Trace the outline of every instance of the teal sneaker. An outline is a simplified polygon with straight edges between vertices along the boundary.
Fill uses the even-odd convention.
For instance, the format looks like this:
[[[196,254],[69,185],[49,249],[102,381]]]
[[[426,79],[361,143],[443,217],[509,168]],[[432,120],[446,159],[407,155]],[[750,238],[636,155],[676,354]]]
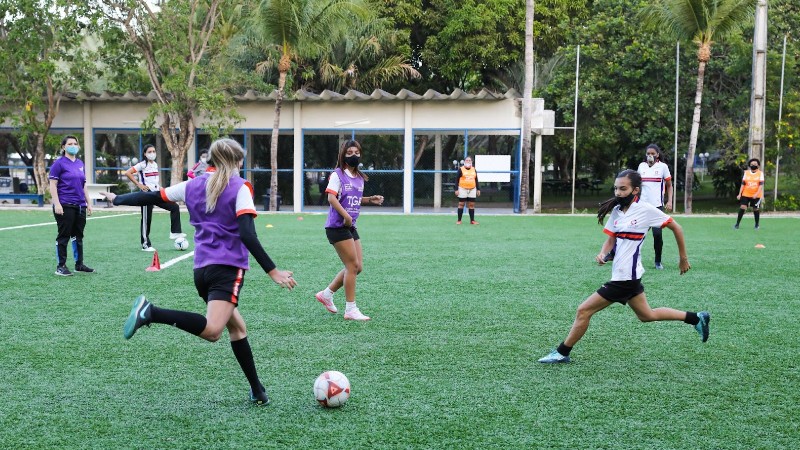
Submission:
[[[695,326],[695,328],[699,334],[701,338],[702,342],[707,342],[709,335],[709,325],[711,318],[709,312],[702,311],[697,314],[699,321]]]
[[[130,339],[140,327],[145,325],[149,326],[151,322],[151,303],[147,301],[144,295],[141,295],[136,298],[130,313],[124,325],[124,331],[123,335],[125,339]]]
[[[261,386],[261,391],[257,393],[253,392],[252,387],[249,391],[249,396],[250,400],[254,405],[259,406],[266,406],[271,402],[262,384]]]
[[[570,362],[570,357],[562,355],[556,350],[554,350],[546,356],[538,360],[537,362],[550,364],[555,363],[566,363]]]

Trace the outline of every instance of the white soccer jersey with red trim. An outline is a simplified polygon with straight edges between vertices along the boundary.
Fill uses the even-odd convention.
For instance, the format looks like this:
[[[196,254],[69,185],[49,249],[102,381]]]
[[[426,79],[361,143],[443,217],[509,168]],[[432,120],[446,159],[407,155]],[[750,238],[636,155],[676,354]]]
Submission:
[[[656,207],[660,207],[664,205],[663,201],[665,185],[666,181],[671,179],[671,175],[668,166],[662,162],[655,162],[651,167],[645,162],[641,162],[637,170],[642,178],[641,194],[640,199]]]
[[[640,279],[644,273],[644,269],[641,263],[641,248],[650,227],[664,227],[674,219],[652,205],[640,201],[631,204],[627,211],[623,213],[618,206],[613,209],[604,229],[604,233],[616,238],[614,259],[612,265],[612,281],[623,281]]]

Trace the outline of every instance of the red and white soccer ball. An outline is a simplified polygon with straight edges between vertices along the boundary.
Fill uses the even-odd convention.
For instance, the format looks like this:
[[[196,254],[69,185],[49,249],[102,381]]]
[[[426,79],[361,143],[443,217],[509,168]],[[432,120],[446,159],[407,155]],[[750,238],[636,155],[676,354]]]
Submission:
[[[314,394],[316,399],[322,406],[332,408],[342,406],[349,399],[351,390],[349,381],[343,373],[336,371],[325,371],[314,381]]]

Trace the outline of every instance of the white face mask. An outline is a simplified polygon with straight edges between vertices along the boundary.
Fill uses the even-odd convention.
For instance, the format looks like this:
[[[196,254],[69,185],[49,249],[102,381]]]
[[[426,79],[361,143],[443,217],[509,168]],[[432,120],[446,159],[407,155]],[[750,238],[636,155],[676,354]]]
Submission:
[[[156,155],[155,152],[147,152],[149,153],[145,153],[145,156],[148,161],[153,161],[156,159]]]
[[[646,157],[647,163],[651,165],[654,164],[655,160],[655,156],[653,155],[649,155],[649,153]]]
[[[464,167],[469,168],[473,167],[472,166],[472,162],[465,162],[464,165]]]

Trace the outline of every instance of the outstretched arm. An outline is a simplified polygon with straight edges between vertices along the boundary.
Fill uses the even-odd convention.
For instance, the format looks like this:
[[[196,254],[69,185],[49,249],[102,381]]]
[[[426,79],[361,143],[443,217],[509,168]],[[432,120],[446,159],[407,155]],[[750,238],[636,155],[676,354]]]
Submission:
[[[680,261],[679,262],[680,273],[683,274],[687,272],[691,267],[686,250],[683,230],[682,227],[673,220],[669,222],[666,226],[668,228],[672,231],[675,237],[678,249]]]
[[[262,268],[273,280],[277,284],[290,290],[297,285],[292,272],[279,270],[264,249],[258,239],[255,228],[253,217],[249,214],[243,214],[237,217],[237,221],[239,228],[240,238],[247,249],[253,256]]]

